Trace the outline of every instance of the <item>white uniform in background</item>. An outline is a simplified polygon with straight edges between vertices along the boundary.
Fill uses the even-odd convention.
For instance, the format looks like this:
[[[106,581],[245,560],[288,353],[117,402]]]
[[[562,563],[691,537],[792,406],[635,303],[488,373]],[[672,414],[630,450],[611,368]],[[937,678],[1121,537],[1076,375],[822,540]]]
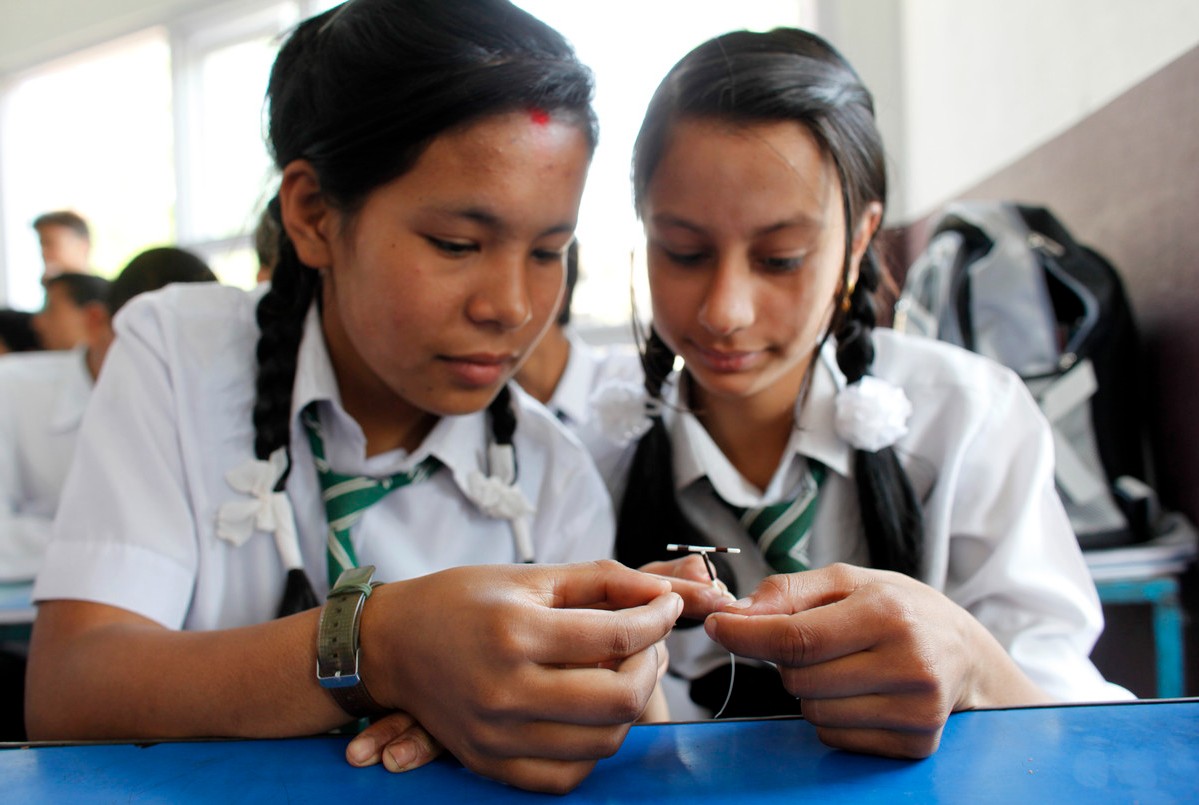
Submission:
[[[270,532],[256,531],[240,547],[217,536],[218,511],[225,502],[250,499],[230,486],[225,473],[253,459],[252,411],[256,368],[255,306],[261,293],[215,286],[176,286],[134,299],[117,318],[117,334],[81,432],[76,459],[34,599],[83,599],[125,608],[172,628],[218,629],[273,619],[284,587],[285,572]],[[366,458],[363,431],[344,411],[314,306],[306,321],[294,385],[291,434],[292,468],[286,487],[295,511],[303,562],[319,598],[326,592],[326,519],[311,450],[298,413],[311,402],[319,400],[327,460],[337,472],[381,477],[409,469],[431,454],[446,465],[427,480],[393,491],[366,511],[351,533],[359,562],[376,566],[379,581],[395,581],[459,565],[516,561],[511,523],[482,514],[462,491],[472,470],[486,471],[486,451],[492,439],[486,413],[442,418],[413,454],[398,450]],[[610,557],[612,550],[612,513],[604,488],[583,448],[564,434],[545,411],[514,386],[512,395],[518,424],[514,438],[519,488],[536,509],[530,527],[537,562],[565,562]]]
[[[569,326],[565,332],[571,347],[567,364],[547,407],[566,427],[580,439],[600,465],[601,474],[606,475],[609,470],[604,463],[614,458],[613,444],[598,427],[590,398],[597,389],[610,382],[620,381],[641,385],[643,376],[639,353],[632,345],[592,346]]]
[[[40,567],[75,448],[78,431],[92,391],[92,379],[85,360],[85,350],[51,351],[7,355],[0,359],[0,581],[32,581]]]

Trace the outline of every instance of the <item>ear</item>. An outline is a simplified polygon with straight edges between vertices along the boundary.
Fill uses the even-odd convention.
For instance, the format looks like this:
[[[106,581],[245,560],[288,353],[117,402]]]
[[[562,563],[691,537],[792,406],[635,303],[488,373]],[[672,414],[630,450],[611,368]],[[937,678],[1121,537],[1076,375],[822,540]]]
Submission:
[[[331,236],[335,229],[336,212],[330,207],[321,189],[316,170],[305,160],[295,160],[284,167],[279,193],[279,198],[282,216],[282,224],[296,250],[297,255],[304,264],[317,269],[329,268],[332,262]]]
[[[882,204],[876,200],[867,204],[856,224],[852,241],[852,246],[848,286],[852,289],[857,280],[860,262],[874,236],[881,225],[883,212]]]
[[[103,340],[110,336],[112,327],[111,316],[107,307],[103,302],[92,301],[87,303],[81,308],[87,340],[94,343],[98,340]]]

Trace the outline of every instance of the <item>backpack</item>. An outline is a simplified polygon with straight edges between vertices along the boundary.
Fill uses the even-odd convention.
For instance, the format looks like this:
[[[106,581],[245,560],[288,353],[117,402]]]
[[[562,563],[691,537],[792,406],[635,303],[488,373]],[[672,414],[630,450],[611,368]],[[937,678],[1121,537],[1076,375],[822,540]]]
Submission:
[[[1005,202],[984,201],[952,203],[935,223],[928,245],[908,271],[895,310],[895,328],[957,344],[1008,366],[1024,381],[1051,425],[1055,446],[1055,481],[1082,549],[1089,550],[1145,541],[1158,534],[1160,518],[1155,492],[1146,481],[1147,443],[1143,404],[1139,336],[1123,284],[1115,268],[1099,253],[1078,243],[1048,209]]]

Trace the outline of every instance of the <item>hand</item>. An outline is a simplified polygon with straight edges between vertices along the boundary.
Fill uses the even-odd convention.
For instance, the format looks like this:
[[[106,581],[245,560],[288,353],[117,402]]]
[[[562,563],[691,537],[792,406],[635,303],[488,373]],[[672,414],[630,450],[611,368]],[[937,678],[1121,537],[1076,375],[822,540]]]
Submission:
[[[711,613],[717,611],[734,600],[724,583],[718,579],[714,586],[701,556],[696,553],[678,559],[652,562],[640,567],[641,572],[658,575],[669,580],[673,591],[682,597],[684,603],[683,618],[702,619]]]
[[[823,569],[768,577],[752,595],[709,617],[704,625],[710,637],[736,654],[777,663],[786,689],[802,701],[804,717],[816,726],[822,742],[838,748],[895,757],[924,758],[937,750],[945,722],[952,712],[982,706],[1026,704],[1047,700],[984,627],[966,611],[929,586],[901,574],[836,564]]]
[[[576,787],[599,759],[616,753],[631,724],[643,713],[655,687],[661,662],[659,645],[681,612],[683,604],[667,582],[608,561],[571,565],[518,565],[461,567],[376,589],[364,611],[361,636],[363,676],[377,702],[410,714],[440,743],[472,771],[532,790],[564,793]]]
[[[371,766],[381,762],[389,772],[404,772],[420,767],[437,757],[442,751],[441,745],[421,727],[411,715],[403,712],[393,712],[377,719],[353,738],[346,748],[346,758],[350,764],[359,767]]]

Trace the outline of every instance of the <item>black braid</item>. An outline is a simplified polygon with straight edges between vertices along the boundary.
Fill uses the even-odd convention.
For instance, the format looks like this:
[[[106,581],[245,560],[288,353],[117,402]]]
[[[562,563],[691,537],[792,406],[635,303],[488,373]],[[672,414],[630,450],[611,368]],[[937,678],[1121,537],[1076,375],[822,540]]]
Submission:
[[[252,416],[255,429],[255,454],[258,459],[265,460],[279,447],[288,450],[287,469],[276,484],[275,492],[283,491],[291,468],[290,452],[291,408],[298,350],[307,313],[319,284],[317,272],[301,263],[285,230],[280,225],[279,260],[272,277],[271,287],[257,305],[257,317],[260,333],[256,351],[258,366],[255,403]],[[319,605],[310,581],[302,569],[289,569],[284,595],[278,613],[280,617],[309,609]],[[278,222],[279,206],[277,196],[268,207],[269,214]]]
[[[517,424],[511,405],[511,391],[506,383],[489,405],[488,411],[493,437],[497,444],[511,445]]]
[[[702,532],[684,513],[676,497],[671,441],[662,418],[659,414],[652,416],[652,427],[638,442],[627,479],[627,483],[619,506],[616,540],[616,558],[627,566],[637,568],[651,561],[678,558],[664,547],[669,543],[704,544],[706,540]],[[661,400],[661,387],[672,370],[675,354],[652,328],[642,350],[642,363],[645,374],[645,387],[650,399]],[[723,557],[712,557],[725,583],[732,584],[732,577],[722,565]]]
[[[919,577],[923,561],[923,517],[920,503],[893,447],[888,447],[876,452],[854,450],[854,465],[860,511],[872,566]],[[859,279],[849,300],[849,309],[837,329],[837,362],[850,385],[869,373],[874,357],[872,333],[876,320],[873,295],[880,283],[881,272],[872,249],[868,249],[861,262]]]

